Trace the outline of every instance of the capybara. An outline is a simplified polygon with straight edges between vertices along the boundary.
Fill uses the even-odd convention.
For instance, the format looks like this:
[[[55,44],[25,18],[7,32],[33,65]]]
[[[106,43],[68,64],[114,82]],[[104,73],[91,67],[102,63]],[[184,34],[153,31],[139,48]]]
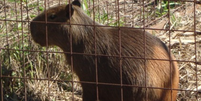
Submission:
[[[83,91],[83,101],[154,101],[175,101],[177,96],[177,92],[179,81],[179,72],[177,63],[167,47],[161,40],[141,29],[120,27],[107,27],[94,21],[88,16],[84,12],[81,8],[81,4],[79,0],[74,0],[73,2],[67,5],[62,5],[51,8],[34,18],[30,25],[31,33],[33,40],[41,46],[50,46],[55,45],[61,48],[64,52],[67,62],[71,67],[73,71],[79,78]]]

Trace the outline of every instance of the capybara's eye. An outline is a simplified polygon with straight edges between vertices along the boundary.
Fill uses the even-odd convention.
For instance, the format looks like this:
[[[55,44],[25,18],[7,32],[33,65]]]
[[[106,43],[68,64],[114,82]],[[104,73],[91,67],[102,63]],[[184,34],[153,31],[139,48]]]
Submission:
[[[51,19],[55,19],[56,18],[56,14],[52,13],[54,14],[52,14],[48,17]]]

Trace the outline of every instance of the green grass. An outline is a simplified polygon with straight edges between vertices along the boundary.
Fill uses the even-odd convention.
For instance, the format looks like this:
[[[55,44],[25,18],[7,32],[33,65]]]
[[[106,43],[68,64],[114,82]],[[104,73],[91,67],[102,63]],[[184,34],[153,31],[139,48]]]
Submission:
[[[170,1],[168,4],[168,1],[162,1],[161,8],[157,7],[156,13],[158,17],[160,17],[168,13],[169,11],[169,6],[171,10],[172,9],[181,4],[176,2]]]

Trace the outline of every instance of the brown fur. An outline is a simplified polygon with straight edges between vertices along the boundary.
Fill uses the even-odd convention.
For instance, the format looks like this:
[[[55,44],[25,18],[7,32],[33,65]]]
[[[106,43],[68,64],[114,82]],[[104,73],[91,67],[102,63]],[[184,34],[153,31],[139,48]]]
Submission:
[[[96,23],[97,27],[89,26],[94,24],[93,20],[85,14],[77,4],[75,4],[80,2],[75,0],[72,5],[70,4],[66,6],[64,5],[48,9],[47,11],[37,16],[31,23],[31,34],[35,42],[42,46],[46,46],[46,44],[59,46],[63,51],[68,53],[65,54],[68,64],[73,65],[73,71],[79,76],[80,81],[84,81],[95,82],[91,84],[87,83],[82,83],[83,93],[83,101],[96,101],[97,99],[104,101],[119,101],[122,99],[125,101],[175,101],[177,96],[177,91],[172,89],[178,89],[179,77],[178,67],[176,62],[172,62],[168,61],[174,59],[172,55],[170,56],[167,47],[157,38],[148,33],[138,29],[119,28],[110,27],[110,28],[102,26]],[[47,23],[45,26],[45,13],[47,13]],[[121,87],[121,70],[122,72],[122,81],[123,85]],[[98,74],[96,75],[96,63],[97,67]],[[83,24],[88,26],[78,25],[74,24]],[[73,13],[69,14],[69,9]],[[95,85],[97,80],[99,84]],[[111,83],[117,85],[109,85]],[[98,91],[98,99],[97,97],[97,89]],[[82,55],[83,52],[87,55]],[[72,44],[71,41],[71,35],[72,37]],[[119,41],[119,40],[121,40],[121,45]],[[73,54],[70,54],[72,50]],[[108,85],[103,83],[109,83]],[[98,77],[98,80],[95,78]]]

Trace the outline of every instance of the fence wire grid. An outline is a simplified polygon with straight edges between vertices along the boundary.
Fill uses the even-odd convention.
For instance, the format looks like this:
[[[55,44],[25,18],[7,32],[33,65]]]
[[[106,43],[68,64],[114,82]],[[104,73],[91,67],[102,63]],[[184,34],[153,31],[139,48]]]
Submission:
[[[64,54],[69,54],[73,58],[73,54],[78,55],[85,55],[97,57],[99,56],[108,57],[111,56],[98,54],[99,50],[93,50],[94,54],[86,53],[77,53],[72,50],[69,52],[64,52],[60,47],[45,45],[47,47],[41,47],[39,44],[35,43],[31,35],[30,23],[36,16],[52,7],[73,2],[73,0],[1,0],[0,3],[0,100],[3,101],[82,101],[83,92],[81,84],[96,84],[97,95],[97,101],[101,90],[97,87],[104,85],[116,86],[117,84],[100,82],[80,81],[78,76],[74,72],[72,67],[77,65],[76,61],[69,63],[66,62],[66,58]],[[111,27],[116,28],[124,28],[127,30],[138,29],[149,33],[158,38],[167,45],[168,49],[175,57],[174,61],[178,62],[179,76],[179,89],[170,89],[178,91],[176,101],[201,101],[201,6],[200,1],[192,0],[166,0],[162,1],[152,0],[110,0],[112,1],[104,0],[81,0],[81,7],[86,14],[95,22],[101,23],[99,26],[94,24],[93,27],[103,27],[107,28]],[[94,57],[94,69],[98,67],[98,59]],[[116,55],[122,59],[127,58],[136,59],[129,56],[122,56],[118,54]],[[123,101],[123,91],[121,91],[121,101]],[[121,38],[119,38],[119,43],[121,47]],[[120,86],[124,86],[122,82],[124,82],[121,80]],[[123,60],[119,62],[120,68]],[[96,75],[96,77],[91,77],[96,79],[100,78]],[[55,24],[64,24],[58,22]],[[80,26],[88,26],[84,24]],[[95,44],[94,48],[98,48]],[[146,61],[146,57],[142,59]],[[99,72],[96,69],[96,74]],[[159,89],[166,89],[164,88],[156,88]],[[142,40],[147,38],[145,36]],[[149,89],[146,85],[145,88]],[[155,61],[161,61],[160,59]],[[137,87],[136,85],[130,85]]]

